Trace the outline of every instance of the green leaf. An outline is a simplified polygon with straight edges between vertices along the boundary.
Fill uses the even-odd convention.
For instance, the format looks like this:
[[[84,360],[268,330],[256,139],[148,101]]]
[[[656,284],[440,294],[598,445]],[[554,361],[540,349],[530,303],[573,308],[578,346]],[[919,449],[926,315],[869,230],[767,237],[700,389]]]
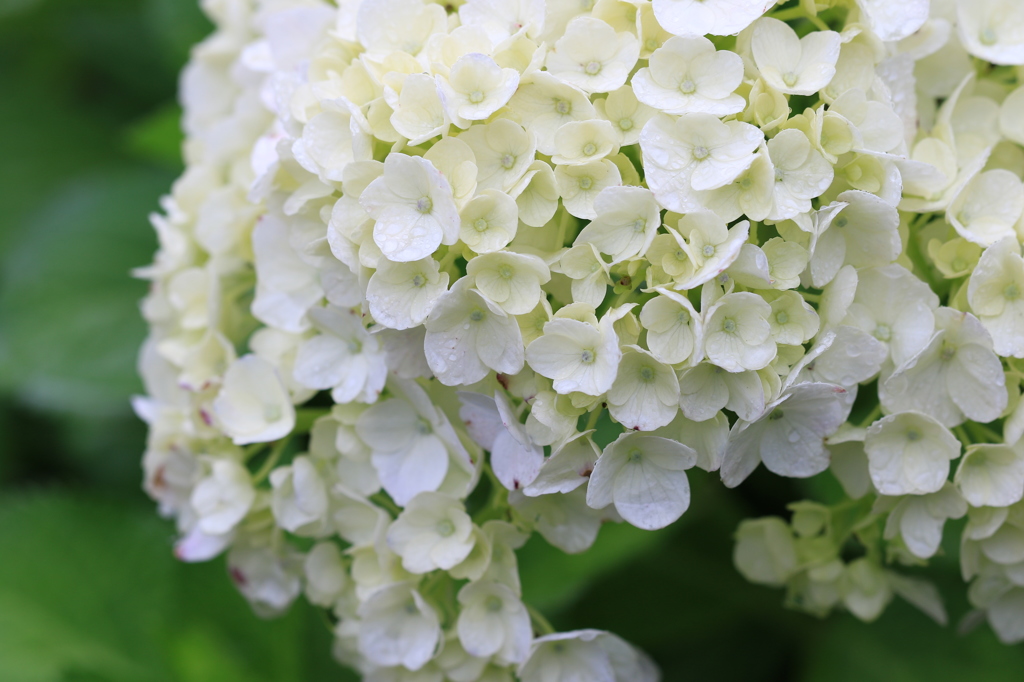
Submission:
[[[847,615],[835,618],[816,640],[809,641],[804,649],[805,667],[801,682],[861,682],[865,680],[885,680],[889,682],[962,682],[966,680],[983,680],[987,682],[1019,682],[1024,668],[1024,648],[1001,645],[986,627],[967,636],[958,636],[954,627],[940,627],[906,604],[896,602],[891,605],[878,621],[868,624],[862,623]]]
[[[0,680],[15,682],[65,682],[69,680],[102,680],[106,682],[271,682],[350,678],[330,658],[330,636],[317,615],[310,607],[297,603],[285,617],[271,621],[259,620],[231,585],[221,560],[202,565],[179,564],[170,557],[170,528],[150,510],[123,503],[101,502],[52,493],[6,500],[0,507],[0,654]]]
[[[183,133],[180,126],[181,108],[175,104],[171,103],[160,108],[125,130],[125,144],[127,152],[142,161],[150,161],[179,172],[183,168],[182,151]]]
[[[141,167],[94,175],[71,183],[30,219],[26,230],[3,257],[0,285],[0,355],[4,383],[32,403],[45,409],[91,414],[113,414],[127,412],[127,397],[140,389],[134,360],[147,329],[138,311],[138,300],[146,293],[145,283],[131,279],[130,269],[151,261],[156,246],[153,231],[146,221],[147,213],[156,209],[158,196],[170,186],[171,175]]]

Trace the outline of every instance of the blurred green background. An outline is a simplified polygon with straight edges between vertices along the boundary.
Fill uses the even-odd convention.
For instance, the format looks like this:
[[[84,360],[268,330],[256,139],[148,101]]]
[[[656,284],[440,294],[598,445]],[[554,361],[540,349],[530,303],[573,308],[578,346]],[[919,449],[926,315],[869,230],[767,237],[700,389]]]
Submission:
[[[222,559],[202,565],[179,565],[171,556],[173,529],[140,490],[144,427],[130,412],[128,398],[141,387],[135,376],[135,353],[146,331],[136,308],[146,286],[129,278],[129,269],[149,262],[156,243],[146,219],[181,168],[175,87],[190,46],[211,29],[191,0],[0,0],[0,446],[0,682],[103,681],[255,682],[353,680],[330,659],[330,635],[320,614],[298,602],[282,620],[260,621],[228,582]],[[823,621],[783,610],[781,592],[746,584],[731,566],[732,533],[742,517],[785,513],[785,505],[825,482],[796,483],[756,474],[740,491],[727,491],[710,476],[694,471],[694,503],[681,522],[663,532],[645,533],[626,526],[606,526],[592,551],[568,558],[535,537],[520,553],[526,600],[547,614],[558,629],[610,628],[654,655],[668,680],[710,680],[838,682],[858,680],[1013,681],[1024,680],[1024,647],[1001,647],[985,626],[964,637],[897,602],[872,626],[838,614]],[[945,588],[954,625],[967,610],[950,527],[944,553],[927,572]]]

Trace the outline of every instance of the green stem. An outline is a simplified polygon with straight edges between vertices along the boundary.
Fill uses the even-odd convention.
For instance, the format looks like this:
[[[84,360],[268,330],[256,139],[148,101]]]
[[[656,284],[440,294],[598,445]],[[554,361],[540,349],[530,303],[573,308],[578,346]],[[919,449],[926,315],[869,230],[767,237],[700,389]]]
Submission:
[[[383,492],[379,492],[369,497],[369,501],[378,506],[383,508],[390,513],[392,517],[396,517],[403,511]]]
[[[556,632],[555,628],[550,623],[537,609],[528,604],[524,604],[529,614],[536,633],[541,636]]]
[[[254,485],[261,483],[266,478],[276,465],[288,444],[291,438],[290,434],[276,442],[266,460],[257,472],[253,476],[253,481]]]
[[[953,433],[966,449],[973,444],[970,436],[962,425],[952,429]]]
[[[1004,443],[1003,437],[994,430],[982,424],[968,421],[965,425],[967,432],[973,436],[976,442],[981,442]]]
[[[322,417],[330,415],[331,408],[308,408],[300,408],[296,409],[296,425],[293,433],[298,434],[308,433],[311,429],[315,421]]]
[[[589,417],[586,425],[584,430],[587,431],[594,429],[600,417],[603,412],[603,408],[599,406],[593,409]]]
[[[882,408],[880,404],[877,404],[867,416],[861,421],[859,425],[861,428],[865,428],[874,422],[882,413]]]

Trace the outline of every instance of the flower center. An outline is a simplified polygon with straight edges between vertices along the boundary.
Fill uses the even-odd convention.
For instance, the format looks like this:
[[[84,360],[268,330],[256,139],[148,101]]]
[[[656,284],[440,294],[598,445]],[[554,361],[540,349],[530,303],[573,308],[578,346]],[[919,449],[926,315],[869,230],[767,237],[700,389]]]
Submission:
[[[878,324],[873,333],[876,339],[887,342],[891,339],[891,329],[888,325],[884,324]]]
[[[422,288],[426,283],[426,278],[421,274],[416,274],[412,279],[412,285],[417,288]]]
[[[688,95],[695,93],[696,87],[693,81],[689,79],[687,79],[681,83],[679,87],[680,93]]]
[[[619,120],[618,124],[621,130],[626,131],[632,129],[633,123],[631,119],[627,118],[623,118]]]
[[[735,321],[727,318],[724,322],[722,327],[725,332],[730,333],[734,333],[737,328]]]
[[[498,273],[502,278],[507,280],[512,278],[514,274],[514,271],[512,267],[506,264],[499,267],[498,269]]]
[[[781,420],[784,416],[784,412],[780,409],[775,409],[768,417],[769,421],[776,421]]]
[[[635,232],[639,233],[644,231],[646,227],[646,220],[642,218],[638,218],[640,219],[635,220],[632,226]]]
[[[968,265],[967,261],[962,258],[957,258],[953,260],[951,265],[953,270],[957,272],[963,271],[967,269]]]
[[[578,184],[581,190],[588,190],[592,188],[593,184],[593,179],[588,176],[584,176],[579,179]]]
[[[280,419],[282,415],[282,412],[279,406],[275,405],[265,405],[263,411],[263,416],[266,422],[274,422]]]
[[[602,68],[602,64],[596,61],[592,61],[585,65],[584,69],[585,73],[592,76],[599,74]]]
[[[499,613],[503,608],[503,602],[499,597],[492,595],[485,600],[485,610],[491,613]]]
[[[703,247],[701,252],[704,257],[707,258],[713,257],[717,249],[712,245],[708,244]]]
[[[413,600],[409,600],[409,601],[405,603],[404,608],[405,613],[409,615],[413,615],[417,613],[417,608],[415,603]]]
[[[1009,301],[1013,301],[1018,299],[1021,295],[1020,287],[1016,283],[1012,283],[1005,287],[1003,291],[1004,298]]]
[[[704,146],[698,146],[693,149],[693,156],[697,161],[703,160],[708,157],[710,153],[708,149]]]
[[[481,322],[484,318],[484,314],[482,310],[476,309],[469,314],[469,319],[474,322]]]
[[[655,378],[655,373],[653,369],[649,366],[645,366],[640,369],[639,374],[640,379],[645,382],[650,382]]]
[[[509,170],[512,168],[517,158],[510,154],[504,154],[500,160],[500,164],[504,169]]]
[[[448,519],[443,519],[436,524],[435,529],[438,535],[442,537],[449,537],[455,532],[455,525]]]
[[[743,177],[738,183],[743,191],[749,190],[753,184],[752,181],[749,177]]]
[[[990,46],[997,44],[997,34],[990,26],[981,31],[979,38],[980,41],[983,45]]]
[[[839,228],[843,228],[847,226],[849,222],[847,216],[840,216],[834,222],[835,226]]]
[[[781,168],[775,167],[774,172],[775,182],[780,182],[785,178],[784,173]]]
[[[554,108],[556,112],[562,115],[568,115],[571,113],[572,109],[571,103],[565,100],[560,99],[556,99]]]
[[[792,72],[789,72],[783,75],[783,80],[786,85],[790,87],[794,86],[798,79],[797,75]]]
[[[922,438],[922,434],[918,431],[914,429],[909,429],[906,433],[906,437],[908,441],[912,442],[916,442]]]
[[[656,50],[659,46],[657,39],[652,38],[647,38],[644,44],[646,49],[650,51]]]
[[[595,144],[591,142],[586,144],[583,148],[583,155],[590,156],[596,153],[597,149]]]
[[[580,355],[581,362],[588,365],[593,363],[596,359],[596,353],[591,349],[584,349]]]
[[[416,203],[416,210],[422,214],[426,214],[431,212],[432,208],[432,200],[428,197],[423,197],[418,199]]]
[[[642,457],[642,452],[638,449],[635,448],[629,452],[628,457],[628,461],[632,463],[637,463],[641,461]]]
[[[776,320],[780,325],[784,325],[788,323],[789,319],[788,314],[784,311],[780,311],[776,316]]]
[[[488,223],[486,219],[482,218],[479,218],[474,221],[473,225],[474,229],[480,232],[485,232],[488,228]]]
[[[481,91],[477,90],[470,93],[469,92],[468,99],[471,103],[476,104],[482,102],[484,99],[484,95]]]
[[[416,420],[415,429],[419,435],[428,435],[432,433],[432,429],[430,424],[425,418],[420,418]]]
[[[942,348],[940,352],[940,358],[945,361],[952,360],[956,354],[957,349],[953,346],[948,344],[943,344]]]

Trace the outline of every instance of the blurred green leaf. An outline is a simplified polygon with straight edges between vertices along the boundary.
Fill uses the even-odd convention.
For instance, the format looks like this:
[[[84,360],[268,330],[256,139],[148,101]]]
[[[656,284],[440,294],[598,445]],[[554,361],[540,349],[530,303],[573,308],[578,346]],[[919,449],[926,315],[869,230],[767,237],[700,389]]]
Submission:
[[[51,493],[7,500],[0,509],[0,595],[0,680],[15,682],[54,682],[71,680],[217,682],[262,682],[349,679],[329,657],[329,634],[310,608],[297,604],[287,616],[273,621],[259,620],[232,587],[220,561],[198,566],[175,563],[170,555],[170,529],[149,509],[78,499]]]
[[[202,12],[197,1],[175,0],[146,0],[145,13],[147,20],[161,47],[167,64],[175,70],[181,69],[187,60],[192,47],[212,31],[213,27],[211,23]]]
[[[155,237],[145,218],[171,183],[171,175],[141,167],[94,175],[71,183],[30,219],[26,230],[4,255],[0,285],[0,345],[4,346],[2,376],[6,384],[37,407],[87,414],[126,413],[128,396],[140,388],[133,362],[146,331],[137,306],[147,286],[130,278],[130,268],[150,262],[155,248]]]
[[[906,604],[894,602],[877,622],[868,624],[862,623],[847,615],[832,618],[828,628],[819,631],[819,636],[807,642],[804,648],[806,658],[804,674],[800,678],[802,682],[862,682],[866,680],[884,680],[888,682],[962,682],[966,680],[982,680],[986,682],[1019,682],[1024,676],[1024,648],[1001,645],[990,630],[983,628],[967,636],[958,636],[954,627],[940,627]]]
[[[593,546],[583,553],[570,555],[552,546],[536,534],[517,552],[524,597],[529,604],[546,613],[553,613],[571,604],[596,580],[627,562],[653,550],[668,538],[670,531],[666,530],[654,532],[640,530],[626,523],[605,523],[601,529]]]
[[[183,133],[180,126],[181,108],[173,103],[159,109],[128,128],[125,132],[125,143],[127,151],[138,160],[154,162],[179,172],[182,168],[182,151]]]

